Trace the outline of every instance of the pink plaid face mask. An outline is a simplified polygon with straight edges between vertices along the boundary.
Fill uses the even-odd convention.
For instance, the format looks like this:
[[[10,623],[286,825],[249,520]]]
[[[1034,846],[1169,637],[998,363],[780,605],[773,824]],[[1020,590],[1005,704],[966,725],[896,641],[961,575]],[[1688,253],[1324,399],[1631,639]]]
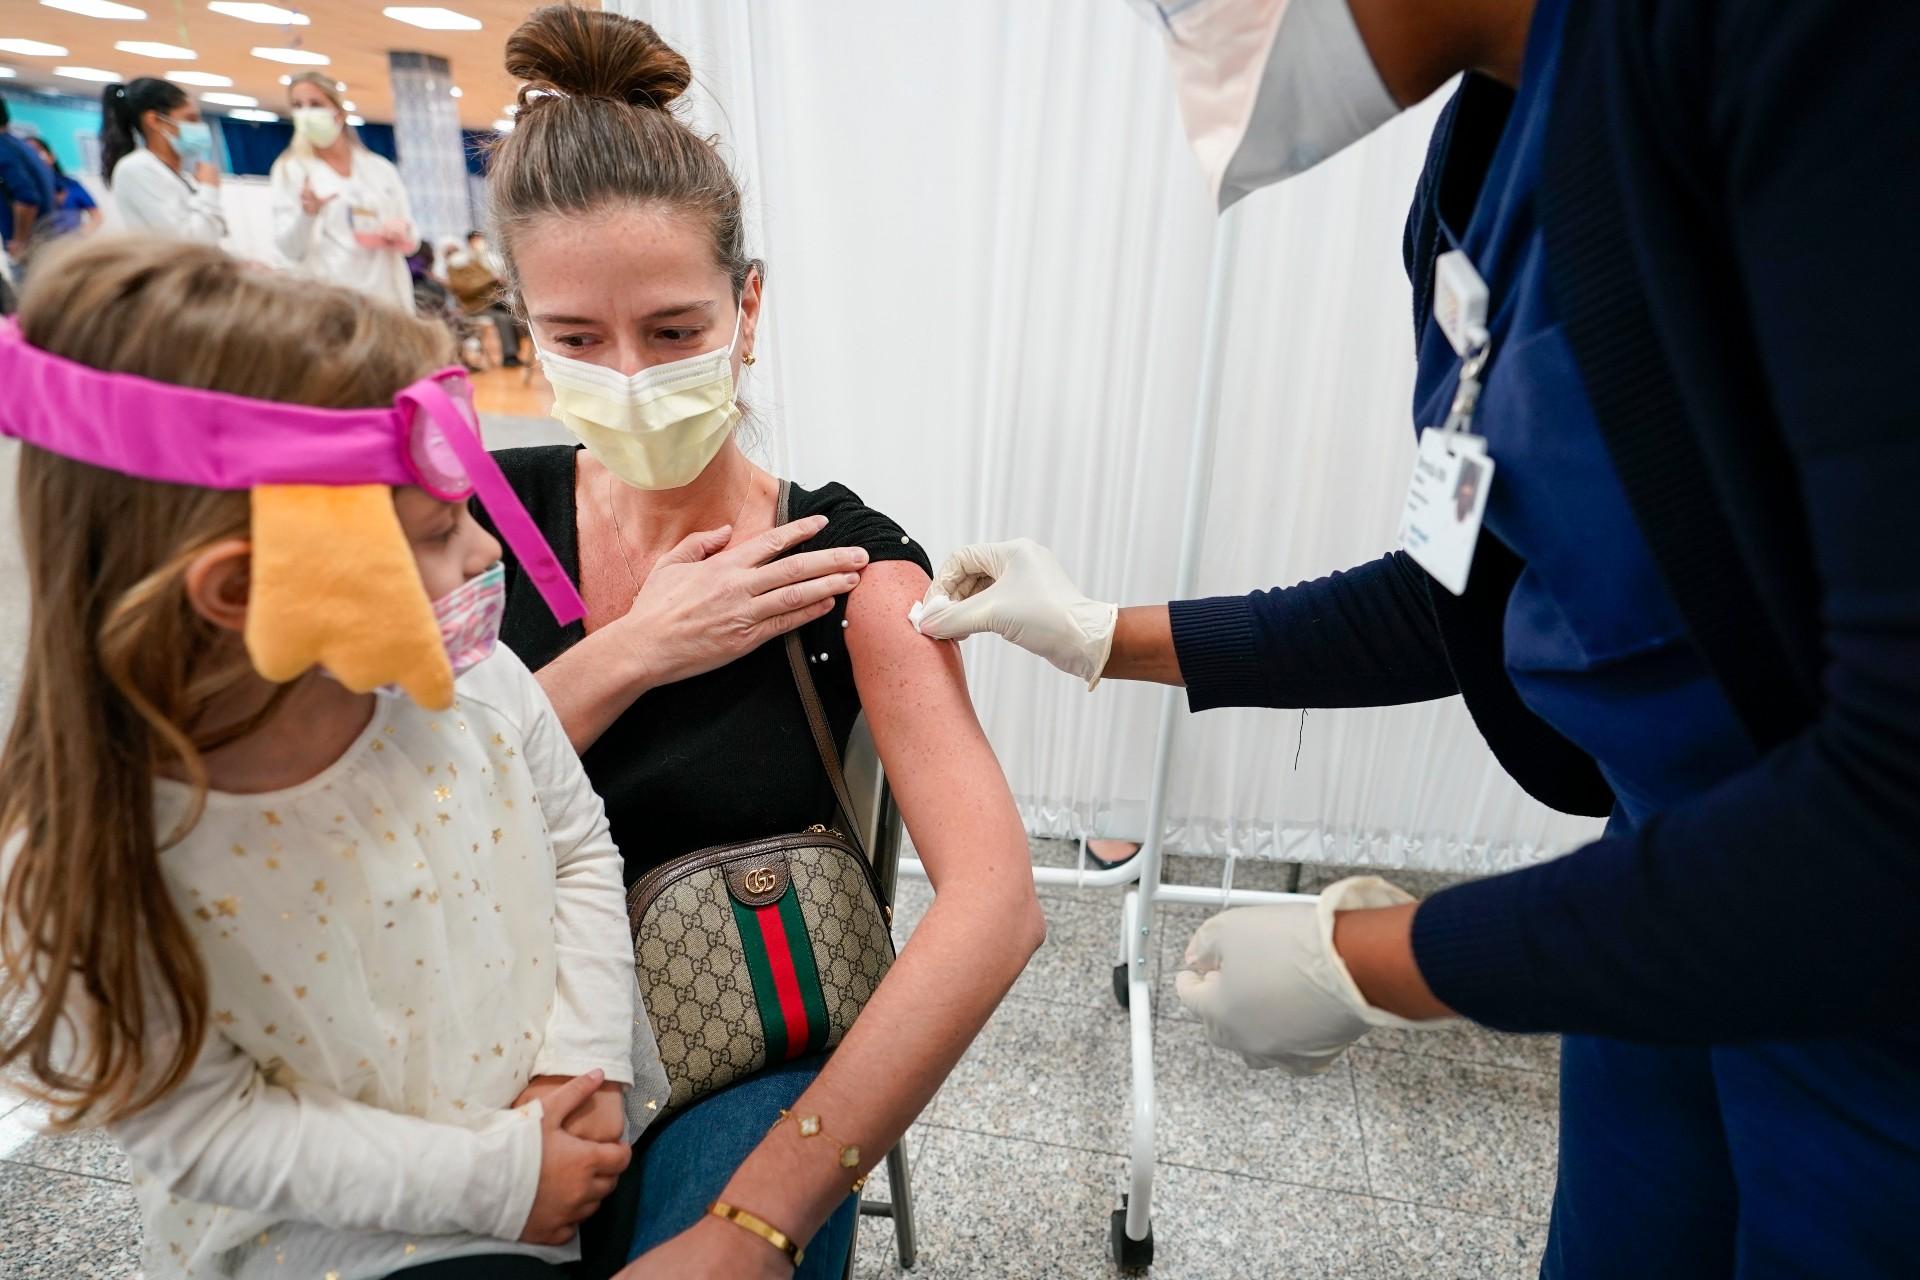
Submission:
[[[505,577],[503,564],[496,562],[490,568],[433,602],[433,609],[453,672],[457,677],[490,656],[496,646],[505,606]]]

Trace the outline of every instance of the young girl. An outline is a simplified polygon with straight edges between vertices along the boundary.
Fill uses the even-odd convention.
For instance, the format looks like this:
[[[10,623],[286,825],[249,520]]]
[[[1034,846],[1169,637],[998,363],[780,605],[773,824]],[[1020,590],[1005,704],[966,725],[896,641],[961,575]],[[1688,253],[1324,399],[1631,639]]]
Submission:
[[[603,812],[543,694],[511,652],[494,649],[501,547],[457,502],[459,458],[485,460],[476,438],[450,440],[445,340],[439,329],[340,289],[253,271],[214,249],[128,238],[78,245],[26,292],[18,330],[0,329],[0,434],[25,439],[18,492],[32,603],[21,703],[0,767],[0,857],[4,857],[0,1059],[69,1125],[105,1123],[129,1154],[145,1227],[146,1276],[549,1276],[629,1159],[628,1139],[665,1087],[635,997],[617,854]],[[376,436],[395,404],[414,406],[413,462]],[[308,630],[333,670],[285,671],[290,635]],[[283,536],[298,511],[342,514],[317,536]],[[358,689],[398,679],[444,711]],[[393,483],[399,466],[417,469],[435,490]],[[379,569],[383,531],[391,531],[394,574]],[[299,471],[332,487],[277,485]],[[180,482],[219,471],[222,488]],[[422,618],[430,653],[409,645]]]

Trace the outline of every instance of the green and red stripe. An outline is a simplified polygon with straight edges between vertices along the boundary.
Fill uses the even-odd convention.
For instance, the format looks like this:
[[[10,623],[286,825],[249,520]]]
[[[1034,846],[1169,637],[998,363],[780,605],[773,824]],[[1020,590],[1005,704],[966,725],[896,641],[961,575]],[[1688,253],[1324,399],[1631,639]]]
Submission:
[[[793,887],[790,883],[778,901],[753,908],[729,898],[744,948],[759,1015],[768,1047],[770,1064],[820,1052],[826,1047],[830,1028],[817,965]]]

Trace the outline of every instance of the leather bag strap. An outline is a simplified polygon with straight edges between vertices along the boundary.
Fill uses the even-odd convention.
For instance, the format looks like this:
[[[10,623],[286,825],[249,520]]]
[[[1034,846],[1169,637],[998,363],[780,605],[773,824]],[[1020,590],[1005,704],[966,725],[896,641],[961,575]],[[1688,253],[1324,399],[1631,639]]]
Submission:
[[[785,645],[790,667],[817,750],[847,827],[845,834],[866,857],[867,852],[830,724],[823,707],[804,652],[798,629],[786,633]],[[775,524],[778,528],[789,522],[791,483],[783,478],[779,486]]]

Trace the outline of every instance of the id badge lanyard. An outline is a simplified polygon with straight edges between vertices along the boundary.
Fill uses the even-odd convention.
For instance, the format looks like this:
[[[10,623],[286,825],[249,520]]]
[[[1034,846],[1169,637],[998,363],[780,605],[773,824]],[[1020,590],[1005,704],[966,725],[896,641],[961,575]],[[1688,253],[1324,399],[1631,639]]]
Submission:
[[[1436,323],[1462,360],[1454,395],[1442,426],[1424,427],[1399,527],[1399,545],[1437,581],[1457,596],[1464,592],[1495,469],[1484,438],[1472,432],[1474,415],[1483,386],[1481,379],[1492,354],[1492,339],[1487,327],[1489,290],[1470,259],[1443,223],[1442,228],[1453,248],[1435,258],[1433,308]]]

